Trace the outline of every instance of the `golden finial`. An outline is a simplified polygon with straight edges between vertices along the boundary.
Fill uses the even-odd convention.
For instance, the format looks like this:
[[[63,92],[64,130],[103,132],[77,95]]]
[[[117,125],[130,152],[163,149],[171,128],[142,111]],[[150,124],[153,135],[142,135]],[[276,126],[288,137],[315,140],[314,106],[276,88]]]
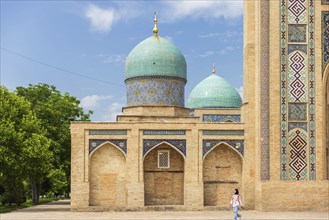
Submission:
[[[212,74],[216,74],[216,70],[215,65],[214,63],[212,69]]]
[[[154,18],[154,26],[153,30],[154,36],[157,36],[158,32],[157,23],[157,16],[158,12],[154,12],[155,17]]]

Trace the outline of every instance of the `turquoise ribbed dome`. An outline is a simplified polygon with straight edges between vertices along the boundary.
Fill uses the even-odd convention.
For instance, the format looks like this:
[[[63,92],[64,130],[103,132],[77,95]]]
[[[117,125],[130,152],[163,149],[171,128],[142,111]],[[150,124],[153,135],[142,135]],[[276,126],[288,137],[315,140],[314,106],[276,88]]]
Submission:
[[[196,86],[195,86],[187,100],[187,107],[190,108],[240,108],[242,104],[241,98],[239,94],[233,86],[228,82],[218,75],[213,74],[202,81]]]
[[[143,76],[166,76],[182,78],[186,81],[186,62],[184,57],[182,54],[173,43],[166,39],[158,36],[151,36],[140,43],[131,51],[126,60],[125,67],[125,79]]]

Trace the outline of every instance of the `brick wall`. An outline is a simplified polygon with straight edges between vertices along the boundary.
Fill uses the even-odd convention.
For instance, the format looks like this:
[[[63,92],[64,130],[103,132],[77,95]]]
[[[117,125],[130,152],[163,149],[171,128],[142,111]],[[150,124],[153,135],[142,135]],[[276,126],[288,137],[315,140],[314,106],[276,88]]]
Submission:
[[[145,156],[144,163],[144,175],[145,205],[184,205],[184,160],[183,156],[169,146],[162,144],[154,149]],[[170,168],[158,168],[158,150],[168,150],[170,154]]]

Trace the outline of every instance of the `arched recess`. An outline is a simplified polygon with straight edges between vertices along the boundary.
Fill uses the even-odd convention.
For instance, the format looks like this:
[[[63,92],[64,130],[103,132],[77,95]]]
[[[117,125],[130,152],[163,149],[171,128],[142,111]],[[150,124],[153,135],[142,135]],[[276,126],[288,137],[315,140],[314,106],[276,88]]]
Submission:
[[[325,121],[325,144],[325,167],[324,165],[325,171],[325,179],[329,179],[329,64],[327,64],[324,74],[325,96],[325,117],[323,118],[327,119]]]
[[[145,155],[143,163],[144,175],[144,197],[145,205],[184,205],[184,164],[185,164],[183,155],[174,147],[164,141],[155,147]],[[169,152],[169,167],[165,168],[161,168],[158,166],[159,154],[159,153],[163,152]]]
[[[108,142],[106,142],[93,151],[90,157],[90,170],[89,174],[90,192],[90,198],[89,202],[91,206],[122,207],[126,205],[126,196],[127,192],[126,187],[126,158],[124,153],[119,148],[112,144]]]
[[[219,143],[209,152],[205,155],[203,163],[203,172],[204,194],[204,206],[213,206],[228,207],[230,198],[235,188],[241,189],[242,173],[242,168],[243,160],[240,154],[232,147],[225,143]]]

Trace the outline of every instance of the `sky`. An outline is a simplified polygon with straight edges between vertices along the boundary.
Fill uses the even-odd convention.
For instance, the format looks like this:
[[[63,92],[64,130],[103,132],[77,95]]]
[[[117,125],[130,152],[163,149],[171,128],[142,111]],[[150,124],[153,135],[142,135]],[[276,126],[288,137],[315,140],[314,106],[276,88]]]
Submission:
[[[130,52],[138,43],[152,35],[154,12],[158,11],[158,35],[164,37],[173,42],[186,58],[187,66],[187,83],[185,87],[185,103],[191,91],[198,83],[211,74],[212,64],[216,64],[216,73],[228,81],[242,94],[243,90],[243,4],[242,0],[188,1],[123,1],[7,1],[1,0],[1,61],[0,83],[13,91],[18,86],[26,87],[30,84],[46,83],[53,85],[62,93],[67,92],[81,101],[81,106],[86,111],[93,110],[92,121],[115,121],[116,115],[121,113],[122,107],[126,106],[126,88],[124,82],[124,62]]]

